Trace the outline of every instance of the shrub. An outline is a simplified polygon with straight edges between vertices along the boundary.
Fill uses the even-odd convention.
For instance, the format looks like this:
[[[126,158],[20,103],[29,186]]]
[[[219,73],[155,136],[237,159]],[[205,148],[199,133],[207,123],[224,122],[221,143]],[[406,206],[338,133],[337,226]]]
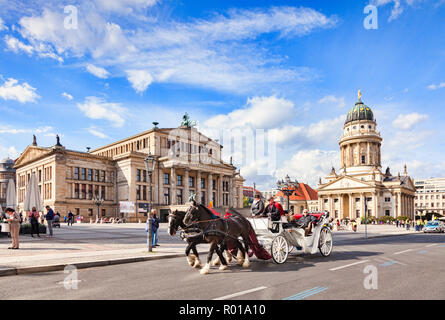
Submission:
[[[398,219],[396,220],[402,221],[406,221],[411,219],[407,216],[400,216],[396,218]]]
[[[367,224],[372,224],[370,223],[376,222],[378,221],[376,217],[372,216],[368,216],[367,219]],[[365,224],[365,217],[362,217],[361,219],[361,223],[364,224]]]
[[[20,234],[31,234],[31,224],[29,223],[22,223],[20,229]],[[39,224],[39,233],[44,234],[46,234],[46,226],[42,224]]]
[[[395,221],[395,218],[394,218],[390,216],[383,216],[379,218],[379,222],[382,222],[386,224],[387,222],[391,222]]]

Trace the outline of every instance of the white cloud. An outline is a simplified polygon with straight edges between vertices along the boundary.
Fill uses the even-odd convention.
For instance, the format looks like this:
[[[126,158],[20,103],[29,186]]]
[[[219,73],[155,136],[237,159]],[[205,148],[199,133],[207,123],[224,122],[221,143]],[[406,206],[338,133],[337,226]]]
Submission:
[[[408,130],[412,128],[416,124],[428,119],[428,115],[416,113],[412,113],[410,114],[400,115],[393,121],[393,125],[394,127],[399,129]]]
[[[10,159],[15,159],[19,157],[20,154],[14,146],[5,147],[1,145],[0,146],[0,158],[2,159],[8,157],[12,158]]]
[[[405,5],[412,7],[420,3],[425,2],[425,0],[371,0],[370,3],[375,5],[378,6],[384,6],[389,4],[393,4],[393,6],[391,10],[391,14],[388,20],[390,22],[398,18],[404,11]]]
[[[105,10],[114,12],[125,13],[130,13],[136,10],[145,9],[154,5],[157,4],[158,0],[111,0],[113,1],[107,0],[95,0],[99,8]]]
[[[153,81],[154,80],[150,73],[144,70],[128,70],[126,71],[128,79],[128,80],[132,85],[132,86],[136,91],[136,92],[140,93],[144,92]]]
[[[108,78],[109,72],[103,68],[95,66],[91,64],[88,64],[86,67],[87,71],[92,74],[99,78],[104,79]]]
[[[8,30],[8,28],[5,24],[3,19],[0,17],[0,31],[7,30]]]
[[[241,109],[237,109],[226,115],[218,115],[206,120],[205,125],[209,127],[216,127],[225,129],[236,128],[241,128],[247,126],[260,129],[268,129],[276,126],[281,125],[295,115],[294,104],[290,101],[283,98],[278,98],[274,95],[269,97],[257,97],[249,98],[245,107]]]
[[[25,82],[23,84],[19,84],[17,79],[10,78],[4,81],[3,85],[0,85],[0,97],[6,100],[15,100],[21,103],[32,102],[36,102],[37,99],[40,98],[36,93],[36,89]]]
[[[442,88],[444,88],[445,86],[445,82],[443,82],[439,84],[432,84],[427,87],[430,90],[436,90]]]
[[[8,48],[15,53],[24,52],[28,54],[32,54],[34,50],[33,46],[27,45],[25,44],[16,38],[6,35],[8,36],[5,36],[4,40]]]
[[[64,92],[60,95],[68,100],[73,100],[73,96],[71,94]]]
[[[328,96],[326,96],[319,100],[318,103],[321,104],[333,104],[337,106],[338,108],[342,108],[346,107],[345,98],[343,97],[339,98],[332,95]]]
[[[93,119],[103,119],[107,120],[112,123],[112,125],[117,127],[121,127],[125,124],[124,114],[126,113],[126,109],[122,107],[120,103],[111,103],[107,102],[102,98],[92,96],[86,98],[83,104],[79,103],[77,105],[79,109],[83,112],[86,117]]]
[[[219,91],[227,91],[241,93],[252,93],[258,88],[270,88],[270,84],[285,84],[311,80],[318,76],[316,71],[303,67],[285,65],[286,57],[272,54],[251,41],[266,34],[277,37],[287,37],[304,36],[318,29],[336,27],[338,20],[334,15],[330,17],[310,8],[280,7],[273,7],[266,9],[234,10],[221,14],[215,14],[209,19],[195,19],[187,22],[171,21],[148,21],[141,25],[137,19],[130,24],[125,24],[126,29],[114,22],[109,22],[109,11],[121,13],[120,8],[147,9],[156,2],[139,0],[113,1],[98,0],[94,2],[80,2],[78,6],[82,16],[78,21],[78,29],[74,32],[61,27],[65,17],[61,9],[46,5],[42,12],[24,17],[19,21],[20,33],[34,49],[43,44],[48,55],[54,55],[80,58],[91,57],[91,64],[112,67],[117,73],[126,74],[126,70],[145,70],[153,79],[147,77],[141,82],[131,82],[138,92],[143,92],[150,83],[155,81],[184,84],[208,88]]]
[[[293,155],[291,159],[284,162],[283,166],[276,171],[275,176],[278,179],[283,179],[288,173],[291,178],[299,180],[301,182],[307,183],[314,188],[316,188],[318,184],[318,178],[321,177],[323,178],[328,175],[332,167],[338,168],[340,165],[340,155],[339,151],[329,151],[315,149],[311,150],[303,150]]]
[[[2,125],[0,130],[0,134],[27,134],[31,133],[40,134],[49,133],[54,129],[51,126],[39,127],[35,129],[22,129],[12,128],[6,125]]]
[[[89,128],[88,127],[88,132],[95,136],[99,137],[99,138],[103,139],[110,138],[107,135],[97,129],[93,127]]]

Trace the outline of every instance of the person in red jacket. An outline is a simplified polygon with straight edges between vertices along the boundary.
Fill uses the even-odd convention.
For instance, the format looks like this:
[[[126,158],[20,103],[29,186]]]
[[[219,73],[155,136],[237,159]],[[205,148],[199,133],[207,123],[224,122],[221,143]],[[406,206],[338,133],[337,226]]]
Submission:
[[[280,203],[276,202],[275,202],[273,197],[271,197],[268,199],[269,203],[266,207],[264,213],[265,216],[270,216],[273,222],[274,221],[278,221],[282,218],[280,217],[285,215],[285,213]]]

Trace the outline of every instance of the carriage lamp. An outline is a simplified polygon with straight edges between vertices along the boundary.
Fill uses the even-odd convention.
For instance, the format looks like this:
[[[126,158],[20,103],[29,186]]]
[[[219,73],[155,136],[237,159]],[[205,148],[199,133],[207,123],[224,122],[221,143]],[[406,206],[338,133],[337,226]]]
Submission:
[[[149,188],[150,192],[149,207],[149,211],[152,209],[152,174],[155,168],[155,158],[150,152],[148,156],[144,159],[145,166],[149,177]],[[152,253],[152,221],[150,212],[149,212],[148,216],[148,223],[149,221],[148,230],[147,236],[148,238],[148,251]]]
[[[281,180],[278,180],[277,185],[278,190],[282,192],[287,198],[287,207],[288,213],[290,210],[290,197],[299,187],[299,183],[297,180],[293,181],[290,178],[288,174],[285,179],[280,181]]]

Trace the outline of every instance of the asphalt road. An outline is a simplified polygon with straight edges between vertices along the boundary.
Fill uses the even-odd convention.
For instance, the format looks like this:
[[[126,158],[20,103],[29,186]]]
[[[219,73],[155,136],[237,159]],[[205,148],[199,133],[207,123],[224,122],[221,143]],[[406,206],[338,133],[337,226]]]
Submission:
[[[244,269],[233,264],[227,271],[220,271],[213,266],[209,275],[200,275],[198,270],[190,268],[184,258],[179,258],[79,270],[75,282],[77,289],[65,290],[64,281],[67,274],[60,272],[45,273],[15,276],[0,278],[0,299],[68,299],[173,299],[210,300],[214,299],[271,300],[297,300],[326,299],[353,300],[382,299],[387,300],[400,299],[433,300],[445,298],[445,234],[416,234],[404,236],[379,238],[367,240],[336,240],[332,256],[325,258],[320,255],[306,256],[291,255],[285,265],[277,265],[270,261],[252,260],[251,268]],[[365,269],[371,270],[372,274],[364,273]]]

